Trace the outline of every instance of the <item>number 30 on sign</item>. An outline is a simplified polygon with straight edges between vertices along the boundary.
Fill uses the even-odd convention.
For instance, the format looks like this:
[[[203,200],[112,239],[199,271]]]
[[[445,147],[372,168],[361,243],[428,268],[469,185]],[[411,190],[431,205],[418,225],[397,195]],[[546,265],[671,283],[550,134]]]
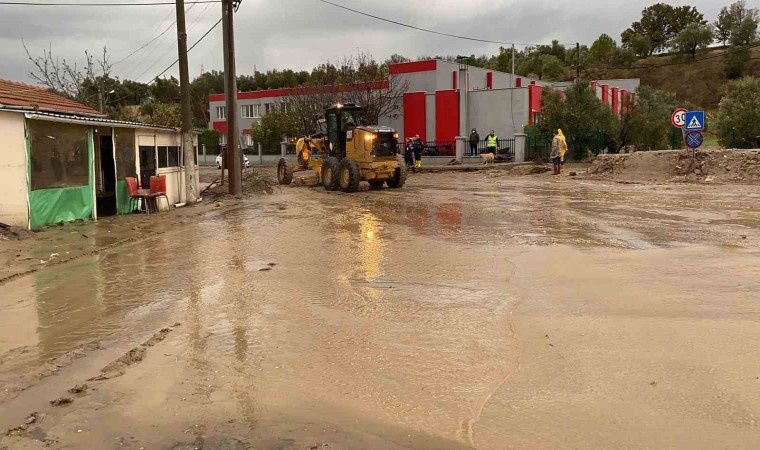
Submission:
[[[682,108],[679,108],[673,112],[671,120],[674,127],[683,129],[685,125],[686,116],[687,110]]]

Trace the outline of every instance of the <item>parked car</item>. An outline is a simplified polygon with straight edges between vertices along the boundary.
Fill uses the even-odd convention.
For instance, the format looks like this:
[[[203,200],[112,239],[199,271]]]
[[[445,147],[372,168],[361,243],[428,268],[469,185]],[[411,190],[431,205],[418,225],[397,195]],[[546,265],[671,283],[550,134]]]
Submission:
[[[216,165],[217,169],[221,169],[222,165],[222,156],[221,154],[216,157]],[[243,162],[244,168],[249,168],[250,166],[250,162],[247,156],[243,155]]]

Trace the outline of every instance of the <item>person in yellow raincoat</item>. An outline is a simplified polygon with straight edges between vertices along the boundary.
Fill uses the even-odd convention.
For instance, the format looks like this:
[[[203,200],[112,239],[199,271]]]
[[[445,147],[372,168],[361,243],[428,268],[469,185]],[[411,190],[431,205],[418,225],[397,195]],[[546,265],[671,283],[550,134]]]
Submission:
[[[566,138],[561,129],[558,129],[558,136],[560,137],[562,146],[561,149],[561,166],[564,165],[565,160],[565,156],[568,150],[568,147]],[[561,168],[560,166],[560,170],[561,172]]]

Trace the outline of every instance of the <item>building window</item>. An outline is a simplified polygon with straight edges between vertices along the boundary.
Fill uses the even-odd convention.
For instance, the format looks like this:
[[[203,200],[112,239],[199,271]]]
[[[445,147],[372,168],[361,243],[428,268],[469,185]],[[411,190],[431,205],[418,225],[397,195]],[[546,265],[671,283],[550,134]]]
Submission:
[[[247,118],[247,119],[260,117],[258,115],[258,113],[259,105],[242,105],[241,110],[242,118]]]
[[[261,116],[260,109],[260,105],[256,104],[258,105],[253,105],[253,118],[260,118]]]
[[[226,120],[226,107],[224,106],[218,106],[220,107],[216,107],[216,114],[218,119],[222,120]]]
[[[158,146],[158,168],[176,167],[180,167],[180,147],[176,146]]]
[[[266,103],[265,106],[265,114],[267,114],[275,111],[276,109],[276,105],[273,103]]]

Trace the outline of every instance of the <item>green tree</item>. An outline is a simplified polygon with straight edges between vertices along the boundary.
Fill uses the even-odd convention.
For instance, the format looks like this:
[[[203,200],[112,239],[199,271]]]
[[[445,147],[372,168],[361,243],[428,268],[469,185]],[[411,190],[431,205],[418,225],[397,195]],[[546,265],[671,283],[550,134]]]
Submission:
[[[618,149],[631,145],[640,150],[670,149],[670,142],[672,134],[671,115],[674,110],[680,107],[692,107],[692,105],[680,102],[674,93],[656,89],[643,85],[639,89],[636,103],[632,105],[627,113],[621,115],[616,124],[615,136]]]
[[[144,117],[144,119],[148,124],[161,126],[181,127],[181,112],[180,105],[175,103],[171,104],[157,102],[153,102],[142,105],[141,112]]]
[[[727,147],[751,148],[760,145],[758,141],[760,134],[760,79],[752,77],[745,77],[738,80],[732,81],[728,84],[726,94],[722,99],[715,120],[715,127],[720,143]]]
[[[663,3],[659,3],[648,7],[643,10],[641,19],[633,24],[620,35],[624,46],[635,49],[637,54],[644,56],[644,42],[648,43],[645,56],[650,56],[655,53],[664,51],[669,48],[684,29],[692,23],[706,24],[704,17],[695,7],[689,6],[674,7]]]
[[[760,15],[756,9],[744,9],[742,4],[733,4],[729,10],[732,15],[737,21],[731,31],[730,42],[731,46],[726,58],[726,74],[728,78],[733,79],[741,77],[749,73],[748,72],[751,56],[751,48],[758,40],[758,24],[760,21]]]
[[[253,123],[251,129],[251,136],[255,144],[261,143],[263,148],[268,151],[273,151],[277,149],[284,138],[290,136],[297,136],[299,133],[299,125],[293,115],[281,109],[278,109],[263,116],[260,122]]]
[[[708,24],[701,24],[697,22],[693,22],[686,27],[678,36],[675,41],[675,45],[681,53],[687,54],[691,55],[692,59],[696,59],[697,50],[707,48],[714,40],[714,31],[712,26]]]
[[[179,81],[173,77],[167,78],[156,78],[150,88],[152,98],[156,102],[169,104],[172,103],[179,103],[180,99],[180,90]]]
[[[591,58],[594,62],[601,63],[608,65],[615,56],[617,48],[617,44],[613,38],[606,34],[602,34],[591,46],[590,51]]]
[[[559,91],[545,90],[542,99],[543,113],[539,128],[546,133],[561,128],[567,137],[572,159],[581,159],[585,156],[588,149],[589,137],[601,131],[608,132],[614,128],[614,120],[611,109],[600,101],[587,82],[581,81],[564,91],[564,97]]]
[[[751,31],[751,22],[758,23],[758,10],[754,8],[751,9],[747,8],[745,0],[741,0],[722,8],[714,25],[716,29],[716,38],[725,45],[731,40],[732,36],[743,24],[746,28],[742,31],[738,31],[742,36],[738,37],[738,41],[746,41],[748,36],[747,33]],[[744,24],[746,19],[749,23]]]
[[[199,144],[206,147],[207,153],[212,154],[218,154],[220,146],[220,139],[222,135],[219,131],[212,129],[204,129],[199,138]]]
[[[519,70],[516,71],[525,76],[533,74],[540,80],[547,79],[554,81],[561,79],[565,71],[565,67],[560,59],[552,54],[541,54],[539,51],[535,51],[520,62]]]

